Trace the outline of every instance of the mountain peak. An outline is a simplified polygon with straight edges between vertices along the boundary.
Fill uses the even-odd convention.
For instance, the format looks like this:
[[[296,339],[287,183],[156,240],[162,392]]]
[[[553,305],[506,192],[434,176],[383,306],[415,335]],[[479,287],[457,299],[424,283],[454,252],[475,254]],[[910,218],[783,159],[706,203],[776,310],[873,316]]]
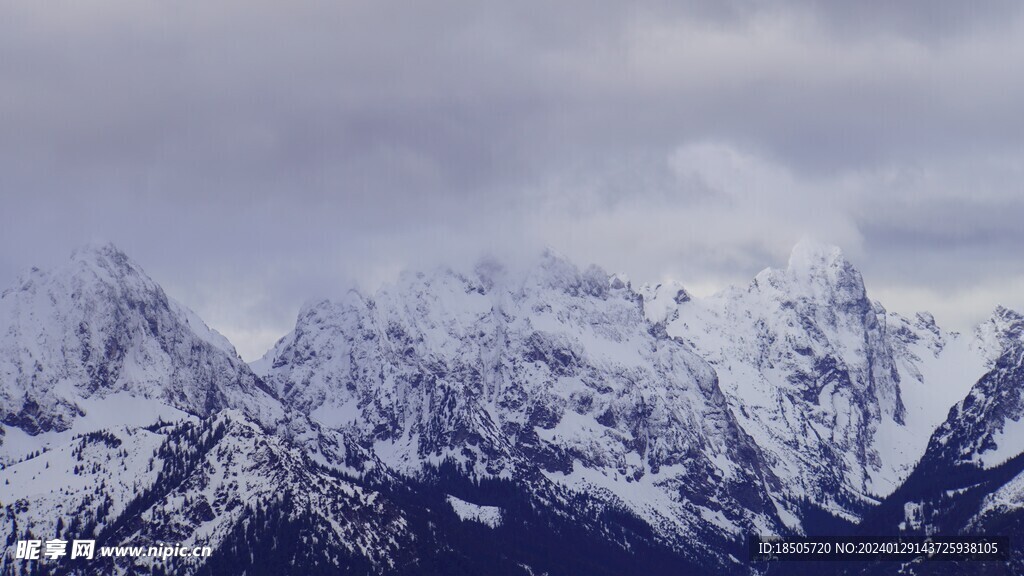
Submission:
[[[987,321],[981,324],[978,329],[983,330],[987,329],[1001,338],[1005,340],[1018,340],[1024,338],[1024,315],[1014,310],[999,305],[995,309]]]
[[[793,248],[786,269],[768,268],[758,274],[751,286],[751,290],[760,291],[767,289],[785,299],[804,297],[819,301],[836,303],[843,308],[854,308],[860,313],[872,308],[867,299],[866,292],[861,274],[847,259],[841,249],[835,246],[804,239]]]
[[[823,291],[834,294],[840,302],[857,303],[866,302],[866,291],[861,274],[850,262],[840,248],[832,245],[824,244],[804,239],[793,248],[788,264],[787,272],[791,280],[816,287],[811,290],[817,292]]]
[[[99,265],[105,267],[111,267],[111,265],[118,267],[127,267],[138,268],[131,259],[119,248],[114,244],[110,242],[92,242],[84,245],[74,250],[70,256],[73,262]]]
[[[77,277],[84,272],[88,272],[95,276],[105,283],[122,286],[126,288],[130,286],[139,289],[162,292],[158,285],[146,274],[142,268],[124,252],[114,244],[109,242],[87,244],[73,251],[70,260],[72,264],[62,269],[61,274],[71,277]]]
[[[257,390],[261,385],[226,340],[203,323],[196,314],[169,298],[160,286],[113,244],[83,246],[72,254],[71,261],[52,273],[34,271],[18,290],[7,292],[0,301],[0,321],[7,329],[0,337],[0,372],[6,376],[0,384],[0,421],[33,434],[50,431],[65,432],[80,418],[88,415],[88,407],[112,395],[121,394],[162,403],[192,414],[207,415],[225,406],[242,407],[252,416],[265,404],[266,392]]]
[[[1018,312],[1000,305],[993,312],[987,320],[978,325],[975,329],[975,345],[984,352],[987,361],[992,364],[1009,349],[1024,341],[1024,316]]]
[[[998,304],[992,315],[992,318],[1008,322],[1016,322],[1024,320],[1024,315],[1018,312]]]
[[[810,239],[804,238],[794,246],[789,257],[787,269],[792,272],[809,272],[823,269],[852,267],[841,249],[837,246],[818,242]]]

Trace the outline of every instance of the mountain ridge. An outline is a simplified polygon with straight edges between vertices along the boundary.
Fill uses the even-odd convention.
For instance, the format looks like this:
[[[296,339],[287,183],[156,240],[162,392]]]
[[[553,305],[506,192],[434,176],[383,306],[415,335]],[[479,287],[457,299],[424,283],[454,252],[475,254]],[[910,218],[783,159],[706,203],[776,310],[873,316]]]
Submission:
[[[416,565],[451,549],[472,565],[501,564],[503,573],[533,573],[531,566],[579,572],[581,558],[538,555],[540,540],[493,557],[495,542],[480,544],[490,534],[537,532],[608,548],[610,566],[641,560],[629,551],[643,549],[657,562],[650,570],[761,573],[743,559],[747,534],[805,535],[825,516],[870,524],[922,476],[913,470],[936,458],[935,440],[976,391],[1022,378],[1010,364],[1024,327],[1024,316],[1001,307],[970,336],[943,331],[926,312],[907,319],[870,300],[861,275],[838,248],[803,242],[796,246],[785,269],[763,269],[749,284],[695,299],[679,282],[633,288],[629,280],[592,265],[581,269],[551,250],[516,271],[488,259],[467,270],[410,271],[371,294],[352,289],[338,299],[311,301],[299,313],[295,328],[260,359],[247,366],[228,341],[171,298],[121,251],[110,245],[77,250],[68,266],[53,272],[34,270],[0,297],[0,389],[5,398],[0,445],[7,459],[0,476],[18,486],[18,502],[0,501],[11,533],[54,533],[54,522],[127,543],[171,536],[191,543],[217,525],[218,545],[235,551],[287,528],[326,543],[327,552],[305,567],[345,565],[376,573],[397,573],[397,557]],[[974,525],[1011,522],[1018,491],[1012,477],[994,482],[974,510]],[[324,491],[290,500],[290,513],[277,497],[312,483],[345,487],[356,515],[343,530],[334,519],[341,503]],[[90,489],[26,483],[26,478],[77,476],[87,467],[107,493],[97,501]],[[471,537],[453,503],[489,507],[491,522]],[[972,441],[999,434],[1017,411],[997,409],[986,432],[966,432]],[[390,533],[393,540],[349,545],[353,529]],[[119,466],[135,478],[132,490],[115,488]],[[21,574],[19,565],[4,558],[0,574]],[[300,543],[286,538],[289,557],[298,563]],[[214,564],[181,564],[187,573],[200,573]],[[87,448],[108,456],[76,461]],[[123,572],[138,564],[113,564],[108,569]],[[270,532],[251,532],[253,521]]]

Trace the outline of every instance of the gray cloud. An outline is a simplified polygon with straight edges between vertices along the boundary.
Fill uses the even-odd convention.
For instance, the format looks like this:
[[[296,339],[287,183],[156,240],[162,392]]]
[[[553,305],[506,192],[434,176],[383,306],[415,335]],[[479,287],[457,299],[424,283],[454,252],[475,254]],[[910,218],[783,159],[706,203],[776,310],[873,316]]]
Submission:
[[[302,300],[339,291],[352,282],[373,285],[404,267],[463,262],[484,253],[521,254],[548,244],[580,261],[595,261],[644,281],[670,276],[707,289],[745,279],[763,266],[783,263],[789,246],[805,234],[836,242],[850,252],[878,292],[905,309],[928,303],[955,323],[969,323],[997,302],[1024,306],[1013,288],[1024,274],[1020,258],[1024,148],[1022,20],[1018,3],[764,1],[612,3],[375,3],[356,1],[177,3],[106,1],[84,5],[71,2],[6,4],[0,27],[0,284],[9,285],[22,268],[59,262],[76,245],[97,238],[115,241],[252,358],[286,330]]]

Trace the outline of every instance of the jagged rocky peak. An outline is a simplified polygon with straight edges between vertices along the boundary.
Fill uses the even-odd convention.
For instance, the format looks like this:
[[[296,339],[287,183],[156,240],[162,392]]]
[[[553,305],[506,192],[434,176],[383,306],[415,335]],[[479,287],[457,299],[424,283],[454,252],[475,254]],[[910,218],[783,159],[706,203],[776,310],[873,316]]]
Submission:
[[[990,317],[975,329],[975,345],[985,356],[987,362],[991,365],[1007,350],[1024,340],[1024,315],[1000,305],[994,311]]]
[[[825,270],[842,270],[852,267],[842,250],[837,246],[805,238],[801,240],[792,248],[786,268],[795,273],[810,272]]]
[[[511,321],[510,312],[528,299],[539,312],[563,299],[606,298],[618,292],[639,311],[628,283],[596,266],[591,266],[582,271],[564,257],[548,249],[524,267],[511,268],[492,258],[481,259],[469,272],[442,267],[427,271],[406,270],[394,282],[383,286],[371,295],[354,288],[333,299],[313,302],[303,307],[299,314],[294,332],[283,339],[260,361],[254,364],[262,374],[289,364],[321,364],[337,355],[329,351],[334,343],[353,340],[373,343],[379,336],[394,346],[402,346],[403,353],[433,356],[449,353],[449,348],[491,333],[499,322]],[[636,313],[634,322],[642,318]]]
[[[885,309],[869,301],[861,275],[837,247],[804,241],[794,247],[786,269],[765,269],[745,288],[729,288],[709,297],[683,303],[668,315],[667,332],[692,344],[695,350],[716,368],[722,389],[739,421],[768,454],[768,460],[785,487],[781,498],[803,495],[819,502],[831,513],[855,519],[877,494],[893,489],[906,458],[889,452],[887,436],[904,424],[904,409],[899,386],[900,377],[887,332]]]
[[[111,243],[102,244],[89,244],[77,249],[72,252],[71,261],[79,270],[88,271],[108,286],[117,287],[142,289],[162,293],[162,289],[145,274],[140,267],[115,245]]]
[[[751,286],[752,290],[776,290],[779,297],[789,300],[804,299],[824,302],[838,307],[842,311],[869,312],[873,306],[868,300],[862,276],[838,247],[804,239],[792,249],[786,269],[767,269],[758,274]]]
[[[936,354],[940,352],[949,337],[958,337],[958,334],[944,332],[941,328],[932,314],[928,312],[916,312],[912,324],[915,333],[918,339],[924,338],[930,341],[934,353]],[[897,320],[902,319],[899,316]]]
[[[571,296],[593,296],[601,298],[607,297],[614,279],[617,288],[621,289],[626,287],[625,283],[595,264],[589,266],[582,271],[566,257],[548,247],[526,272],[523,289],[554,289]]]
[[[57,269],[49,271],[33,267],[17,281],[17,287],[3,291],[3,297],[7,303],[30,298],[42,291],[51,293],[54,308],[68,300],[78,304],[81,299],[90,304],[97,298],[112,299],[131,297],[136,303],[141,298],[148,301],[166,301],[167,297],[156,283],[147,277],[140,268],[113,244],[91,244],[74,250],[69,261]]]
[[[759,457],[757,448],[731,415],[711,367],[680,342],[657,332],[643,315],[642,299],[624,279],[593,265],[582,270],[549,250],[524,268],[508,268],[490,261],[465,272],[444,269],[428,273],[409,272],[367,297],[314,306],[301,314],[294,331],[276,346],[266,374],[291,409],[307,414],[324,428],[343,431],[397,470],[415,473],[427,463],[450,458],[482,475],[516,476],[540,473],[584,491],[590,478],[605,478],[610,490],[643,515],[655,514],[652,498],[666,499],[662,512],[670,524],[707,525],[679,495],[723,514],[724,530],[735,530],[755,516],[770,524],[777,520],[763,484],[775,481]],[[741,498],[727,493],[711,504],[727,486],[743,486]]]
[[[261,374],[268,374],[283,395],[306,408],[313,408],[332,392],[331,383],[348,382],[353,391],[362,380],[352,370],[366,370],[365,377],[384,378],[385,383],[401,386],[408,375],[389,376],[373,373],[372,362],[386,362],[387,355],[399,354],[400,363],[415,364],[408,369],[422,371],[425,360],[436,375],[450,375],[455,363],[467,363],[456,370],[482,371],[481,362],[495,362],[482,356],[499,355],[509,344],[511,326],[529,329],[530,343],[555,338],[547,333],[566,324],[611,323],[611,329],[645,330],[637,296],[626,281],[593,265],[581,271],[567,259],[548,249],[524,267],[511,268],[491,258],[482,260],[466,272],[441,267],[428,272],[408,271],[370,296],[353,289],[336,299],[312,303],[301,310],[294,331],[279,342],[263,360],[253,364]],[[496,376],[478,374],[468,382],[486,380],[493,389]],[[617,304],[600,304],[616,295]],[[347,354],[349,348],[357,349],[359,356]],[[366,393],[377,393],[375,386]]]
[[[110,243],[77,249],[67,263],[51,272],[34,269],[0,299],[0,418],[4,424],[32,434],[67,430],[90,413],[116,404],[112,396],[148,399],[158,404],[198,415],[207,415],[227,407],[244,408],[256,418],[258,413],[271,411],[272,399],[225,338],[206,326],[195,314],[170,298],[136,263]],[[112,411],[112,418],[133,416]]]

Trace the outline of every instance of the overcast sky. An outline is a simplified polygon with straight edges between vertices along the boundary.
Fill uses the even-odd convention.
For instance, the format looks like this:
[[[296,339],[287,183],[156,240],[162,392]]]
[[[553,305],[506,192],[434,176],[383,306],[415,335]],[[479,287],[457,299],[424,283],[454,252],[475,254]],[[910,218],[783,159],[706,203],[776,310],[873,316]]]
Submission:
[[[303,301],[337,293],[354,282],[370,289],[404,268],[463,263],[487,252],[510,258],[549,246],[583,265],[593,262],[642,282],[676,277],[700,294],[750,278],[763,267],[784,265],[791,246],[805,235],[840,245],[864,274],[870,295],[897,312],[929,309],[948,327],[967,330],[999,303],[1024,309],[1024,20],[1018,2],[748,0],[701,2],[355,2],[29,1],[0,0],[0,286],[10,286],[27,266],[57,266],[77,246],[96,240],[114,241],[158,281],[234,342],[245,359],[255,359],[290,328]]]

